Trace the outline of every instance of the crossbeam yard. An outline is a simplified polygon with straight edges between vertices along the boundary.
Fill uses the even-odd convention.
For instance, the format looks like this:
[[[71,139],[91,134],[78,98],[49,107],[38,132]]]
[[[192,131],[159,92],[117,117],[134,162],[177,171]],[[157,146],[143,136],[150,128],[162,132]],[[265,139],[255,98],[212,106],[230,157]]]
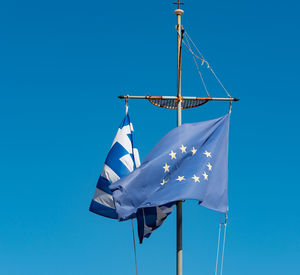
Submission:
[[[154,105],[160,107],[170,109],[177,109],[180,102],[181,104],[181,108],[184,109],[193,108],[198,107],[208,102],[209,101],[237,101],[240,99],[230,97],[226,98],[206,97],[202,97],[180,96],[148,96],[150,95],[144,96],[138,96],[122,95],[118,97],[121,99],[145,99],[147,100]]]

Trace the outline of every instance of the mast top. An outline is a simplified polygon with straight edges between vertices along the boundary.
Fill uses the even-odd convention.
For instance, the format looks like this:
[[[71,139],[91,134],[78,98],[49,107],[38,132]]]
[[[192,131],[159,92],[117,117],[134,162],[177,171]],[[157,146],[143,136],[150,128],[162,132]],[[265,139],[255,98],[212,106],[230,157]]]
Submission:
[[[177,1],[179,2],[175,2],[172,4],[178,5],[177,9],[173,12],[178,16],[180,16],[185,12],[181,9],[180,5],[182,5],[185,3],[181,2],[180,1],[180,0]]]
[[[176,0],[179,2],[173,2],[173,4],[178,5],[178,9],[180,9],[180,5],[183,5],[185,3],[181,2],[179,1],[181,0]]]

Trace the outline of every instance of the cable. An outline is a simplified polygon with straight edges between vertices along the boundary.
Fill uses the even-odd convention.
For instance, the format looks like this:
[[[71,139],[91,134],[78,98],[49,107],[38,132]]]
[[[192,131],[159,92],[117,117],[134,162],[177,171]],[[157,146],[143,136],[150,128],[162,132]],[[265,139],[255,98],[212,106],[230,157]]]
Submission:
[[[225,214],[225,217],[224,230],[223,244],[222,255],[221,262],[220,275],[222,275],[223,269],[223,264],[224,256],[225,246],[226,236],[227,220],[227,214]]]
[[[204,80],[201,72],[199,68],[198,64],[194,55],[192,55],[194,61],[197,68],[198,73],[201,79],[203,85],[205,89],[207,96],[210,97],[210,95],[208,91]],[[189,48],[191,48],[189,43],[188,40],[187,41]]]
[[[201,60],[202,64],[200,65],[206,64],[208,69],[209,69],[219,84],[224,90],[226,92],[227,96],[231,98],[231,96],[218,77],[211,67],[209,63],[207,62],[202,54],[193,41],[190,37],[186,31],[186,39],[188,44],[189,44],[188,40],[190,40],[190,41],[199,54],[200,56],[200,57],[196,54],[193,51],[191,47],[184,42],[185,45],[194,57],[200,60]]]
[[[227,219],[227,214],[225,214],[225,220],[226,221],[222,222],[222,215],[220,218],[219,230],[218,239],[217,251],[216,262],[215,271],[215,275],[217,275],[218,271],[219,255],[220,247],[220,243],[221,229],[223,224],[224,226],[223,244],[222,251],[221,260],[220,275],[222,275],[223,269],[224,256],[225,248],[226,237]]]
[[[218,262],[219,256],[219,252],[220,240],[221,226],[222,224],[220,219],[219,229],[218,240],[217,250],[216,263],[215,271],[215,275],[217,275]]]
[[[133,220],[132,218],[131,220],[132,228],[133,236],[134,252],[135,259],[135,263],[136,275],[138,275],[137,261],[136,250],[135,235]]]
[[[128,100],[126,97],[125,102],[125,110],[126,116],[128,113],[128,108],[129,110],[128,104]]]

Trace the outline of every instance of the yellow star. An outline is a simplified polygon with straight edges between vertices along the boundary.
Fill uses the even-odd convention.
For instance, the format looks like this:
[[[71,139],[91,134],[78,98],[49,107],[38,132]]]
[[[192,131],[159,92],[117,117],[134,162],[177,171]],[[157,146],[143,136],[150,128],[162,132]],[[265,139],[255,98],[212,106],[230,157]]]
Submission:
[[[212,171],[212,166],[209,162],[206,166],[208,167],[209,171]]]
[[[170,167],[166,162],[164,167],[163,165],[164,172],[169,172],[169,169]]]
[[[208,180],[208,174],[207,176],[206,172],[205,172],[202,174],[205,180]]]
[[[160,183],[163,187],[164,184],[168,182],[168,180],[162,179],[164,180]]]
[[[193,147],[191,151],[192,153],[193,156],[197,151],[198,150]]]
[[[194,179],[194,182],[200,182],[199,177],[198,178],[195,174],[192,178]]]
[[[182,182],[180,181],[185,180],[184,176],[177,176],[179,177],[175,180]]]
[[[182,152],[183,154],[185,152],[186,154],[186,147],[183,145],[181,145],[180,149]]]
[[[176,159],[176,152],[175,154],[172,150],[170,154],[169,154],[171,157],[171,159]]]
[[[206,157],[210,157],[211,159],[212,155],[211,157],[211,152],[205,151],[206,152],[202,153],[206,155]]]

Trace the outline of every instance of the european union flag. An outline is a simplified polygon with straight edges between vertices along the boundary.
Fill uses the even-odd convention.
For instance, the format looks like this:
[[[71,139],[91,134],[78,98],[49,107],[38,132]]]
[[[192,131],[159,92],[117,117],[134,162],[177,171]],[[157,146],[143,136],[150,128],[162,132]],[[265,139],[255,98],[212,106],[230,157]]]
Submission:
[[[172,130],[153,148],[140,167],[127,176],[112,184],[110,188],[113,192],[118,219],[125,219],[138,211],[139,209],[163,205],[177,201],[191,199],[198,200],[201,205],[220,212],[227,212],[228,208],[228,198],[227,194],[228,178],[228,141],[229,123],[230,115],[228,114],[220,118],[208,121],[198,123],[186,124]]]

